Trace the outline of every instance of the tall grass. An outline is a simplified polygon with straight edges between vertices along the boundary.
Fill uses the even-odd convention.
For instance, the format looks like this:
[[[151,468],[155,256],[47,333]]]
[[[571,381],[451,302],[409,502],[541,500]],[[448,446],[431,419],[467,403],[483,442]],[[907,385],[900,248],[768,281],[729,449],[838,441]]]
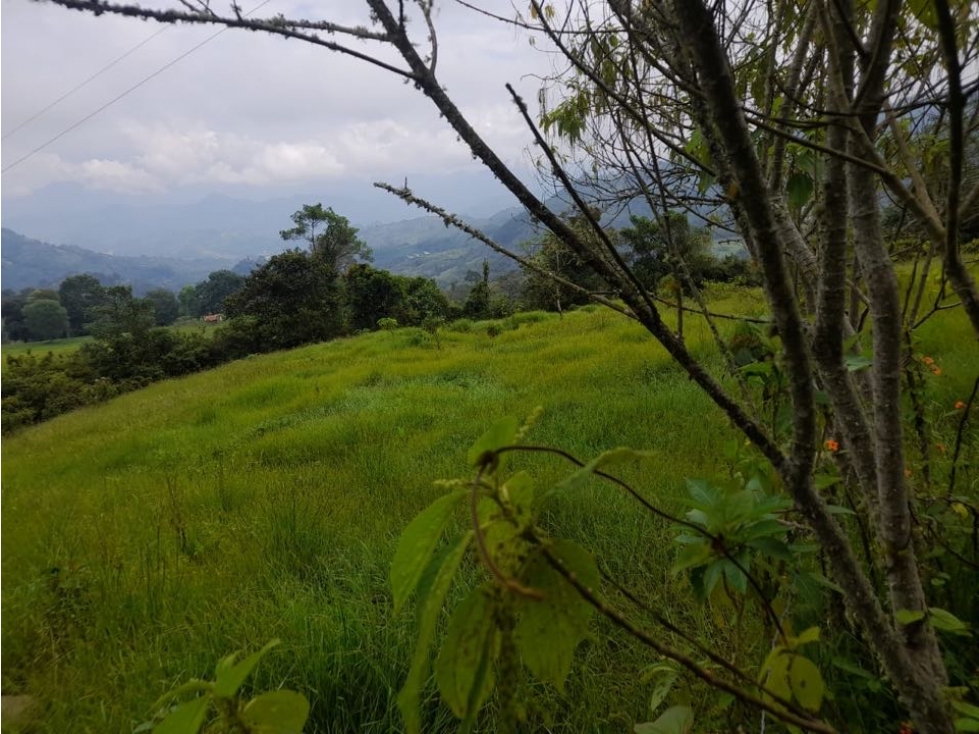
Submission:
[[[256,648],[274,636],[285,643],[259,667],[257,688],[290,687],[304,692],[314,705],[308,732],[397,731],[401,728],[394,701],[410,660],[414,630],[410,613],[393,616],[387,573],[398,535],[412,517],[440,494],[431,481],[465,474],[467,447],[500,415],[525,415],[541,404],[546,413],[532,440],[587,457],[620,444],[646,449],[659,458],[624,472],[644,493],[676,511],[685,476],[709,476],[723,470],[733,434],[723,417],[640,327],[603,310],[524,317],[490,330],[485,323],[443,333],[440,349],[418,329],[378,333],[232,363],[211,372],[165,382],[39,425],[3,442],[3,602],[2,653],[4,693],[28,692],[41,699],[44,713],[39,732],[130,732],[160,694],[188,678],[208,675],[216,659],[237,648]],[[553,503],[546,521],[594,550],[600,560],[677,619],[696,614],[683,581],[670,575],[673,532],[606,485],[591,484]],[[553,732],[623,730],[644,717],[649,686],[641,676],[651,657],[600,622],[600,633],[584,645],[565,693],[541,689],[529,716]],[[968,350],[954,347],[943,328],[925,329],[922,343],[949,367],[934,399],[953,400],[969,380]],[[688,317],[686,329],[692,348],[718,367],[703,323]],[[541,482],[555,481],[567,468],[554,460],[516,459],[517,466],[532,466]],[[760,311],[757,299],[733,292],[715,300],[717,310]],[[433,689],[426,708],[431,732],[451,724]],[[480,728],[494,730],[491,709]]]

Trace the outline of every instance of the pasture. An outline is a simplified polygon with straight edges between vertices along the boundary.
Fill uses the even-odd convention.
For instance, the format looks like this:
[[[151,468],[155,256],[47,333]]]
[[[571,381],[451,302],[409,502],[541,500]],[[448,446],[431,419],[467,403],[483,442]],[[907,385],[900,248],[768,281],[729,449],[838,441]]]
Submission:
[[[532,442],[560,447],[584,459],[621,444],[652,451],[655,458],[619,472],[661,505],[681,515],[685,477],[709,477],[726,472],[732,448],[741,445],[718,411],[641,328],[612,312],[588,309],[565,314],[523,313],[504,325],[473,324],[467,331],[444,330],[440,347],[418,328],[376,333],[234,362],[216,370],[158,384],[26,430],[3,442],[2,637],[3,692],[36,695],[44,711],[36,731],[130,733],[161,694],[192,677],[209,676],[218,657],[280,637],[284,643],[263,662],[251,683],[260,690],[286,686],[303,692],[313,704],[307,732],[388,732],[402,729],[394,699],[408,669],[415,628],[410,610],[393,617],[387,574],[398,536],[410,519],[440,494],[433,480],[466,476],[466,449],[496,418],[545,408]],[[546,522],[591,549],[605,566],[676,623],[702,615],[683,578],[671,575],[676,530],[647,514],[609,485],[591,483],[551,503]],[[646,718],[651,687],[644,674],[657,659],[599,620],[594,637],[579,646],[571,678],[563,694],[535,683],[530,719],[553,732],[625,731]],[[943,375],[928,383],[928,400],[950,405],[968,391],[975,374],[974,347],[961,314],[946,311],[921,331],[921,349],[943,366]],[[720,361],[701,319],[686,317],[687,338],[694,352],[719,373]],[[760,296],[726,289],[711,302],[716,311],[761,314]],[[426,731],[453,730],[453,720],[430,685]],[[555,459],[516,459],[545,483],[565,475]],[[705,712],[717,701],[695,685],[688,693]],[[494,731],[492,705],[479,722],[480,731]]]

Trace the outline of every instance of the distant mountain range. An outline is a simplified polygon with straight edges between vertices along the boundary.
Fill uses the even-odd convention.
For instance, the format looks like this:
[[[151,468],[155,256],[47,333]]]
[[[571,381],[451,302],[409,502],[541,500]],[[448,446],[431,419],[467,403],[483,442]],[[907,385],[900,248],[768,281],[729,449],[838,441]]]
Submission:
[[[108,284],[131,284],[138,293],[157,286],[178,290],[183,286],[201,281],[213,270],[232,269],[246,274],[256,262],[291,246],[280,239],[278,232],[289,224],[289,215],[301,205],[291,200],[279,199],[258,202],[213,195],[192,203],[140,206],[130,205],[30,213],[23,209],[4,221],[34,236],[67,244],[51,244],[4,228],[2,234],[2,288],[52,287],[71,274],[92,273]],[[373,249],[375,266],[400,274],[433,278],[444,288],[463,281],[468,271],[480,272],[483,259],[488,260],[494,278],[516,268],[516,264],[454,228],[447,228],[438,217],[424,216],[390,223],[361,226],[358,235]],[[522,254],[525,243],[537,237],[538,230],[521,207],[512,207],[486,217],[464,217],[466,221],[503,246]],[[621,212],[607,224],[618,227],[628,226],[628,212]],[[553,211],[563,211],[569,207],[555,199],[548,202]]]
[[[247,273],[259,259],[284,250],[292,243],[284,243],[274,232],[272,237],[261,235],[238,236],[215,230],[198,230],[188,234],[172,247],[158,249],[168,255],[115,255],[73,245],[57,245],[30,238],[7,228],[2,229],[2,288],[21,289],[27,287],[56,287],[64,278],[77,273],[93,273],[105,284],[131,284],[138,293],[154,287],[164,287],[176,290],[204,279],[214,270],[229,269]],[[434,278],[443,287],[462,281],[469,270],[480,271],[482,260],[489,259],[494,276],[513,270],[516,265],[458,230],[447,228],[435,216],[363,228],[358,235],[374,250],[374,266],[401,274]],[[520,243],[534,237],[535,231],[527,216],[518,208],[501,212],[488,219],[474,219],[471,223],[505,246],[519,249]],[[134,231],[159,233],[159,223],[146,222],[134,227]]]

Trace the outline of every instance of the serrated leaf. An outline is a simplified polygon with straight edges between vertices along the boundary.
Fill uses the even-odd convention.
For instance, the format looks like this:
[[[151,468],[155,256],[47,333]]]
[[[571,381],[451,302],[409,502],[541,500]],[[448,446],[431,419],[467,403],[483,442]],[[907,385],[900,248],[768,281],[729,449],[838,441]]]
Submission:
[[[525,584],[542,592],[543,600],[518,599],[518,619],[514,632],[514,640],[526,665],[536,677],[552,682],[561,691],[570,668],[576,647],[586,636],[593,609],[567,580],[551,567],[543,555],[537,555],[528,565],[524,578]],[[557,540],[551,545],[551,551],[586,587],[597,589],[600,582],[594,559],[588,551],[569,541]]]
[[[439,541],[448,519],[458,503],[468,494],[468,490],[457,490],[438,499],[410,522],[400,537],[390,571],[390,579],[394,601],[394,613],[398,613],[417,586],[420,578],[431,560],[431,556]]]
[[[689,707],[683,706],[674,706],[669,708],[653,722],[642,723],[634,725],[634,733],[639,734],[689,734],[692,730],[694,719],[693,711]]]
[[[207,710],[211,700],[210,696],[203,696],[184,703],[167,715],[165,719],[153,729],[153,734],[197,734],[204,722]]]
[[[261,659],[274,647],[281,643],[279,639],[273,639],[260,650],[250,655],[238,662],[235,661],[236,656],[230,656],[221,661],[216,670],[216,678],[213,690],[215,696],[227,698],[233,697]]]
[[[397,702],[409,734],[421,733],[420,692],[428,677],[430,666],[430,646],[435,634],[438,620],[445,598],[467,548],[473,537],[473,532],[469,531],[447,547],[431,561],[419,584],[419,600],[417,610],[417,625],[415,650],[407,679],[398,695]]]
[[[486,463],[487,454],[505,446],[512,445],[515,441],[519,425],[517,418],[510,416],[499,420],[490,427],[472,446],[469,450],[467,457],[469,465],[478,467]]]
[[[895,612],[895,618],[901,625],[909,625],[920,621],[924,619],[927,614],[923,611],[917,611],[902,609]]]
[[[929,621],[934,628],[939,630],[944,631],[962,634],[963,633],[968,634],[968,625],[944,609],[933,607],[929,609]]]
[[[793,696],[803,708],[814,713],[819,711],[825,692],[825,684],[818,668],[814,663],[806,658],[796,654],[792,656],[789,668],[789,680]]]
[[[443,698],[457,717],[465,718],[479,709],[491,692],[494,679],[492,663],[498,652],[499,633],[496,626],[494,602],[483,588],[477,588],[468,595],[454,611],[435,666],[436,681]]]
[[[297,692],[289,690],[279,690],[262,694],[251,700],[242,711],[241,718],[253,734],[301,734],[309,714],[310,705],[305,696]]]

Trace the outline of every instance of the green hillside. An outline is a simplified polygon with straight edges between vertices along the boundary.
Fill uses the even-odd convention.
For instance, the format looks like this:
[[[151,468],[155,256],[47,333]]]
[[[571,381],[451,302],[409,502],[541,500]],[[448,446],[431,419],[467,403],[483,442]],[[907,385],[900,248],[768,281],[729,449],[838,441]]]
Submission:
[[[210,372],[162,383],[24,431],[2,442],[3,692],[36,695],[45,708],[39,732],[131,732],[162,693],[192,677],[207,676],[218,657],[280,637],[284,643],[261,665],[253,682],[258,689],[290,687],[306,694],[313,706],[308,732],[400,731],[395,697],[408,669],[415,628],[411,612],[393,616],[387,573],[398,536],[410,519],[441,493],[432,480],[466,475],[466,450],[495,418],[527,415],[538,405],[546,411],[532,438],[587,459],[618,444],[648,449],[655,458],[619,472],[669,509],[679,511],[684,477],[725,473],[734,435],[721,415],[641,328],[610,312],[588,309],[565,315],[522,313],[509,322],[444,333],[440,350],[420,329],[378,333],[236,362]],[[589,484],[555,500],[547,521],[595,551],[599,560],[677,623],[702,612],[690,602],[685,580],[670,574],[676,532],[606,485]],[[642,676],[656,658],[599,621],[594,638],[579,647],[571,678],[563,694],[539,685],[528,717],[551,732],[626,731],[646,717],[651,686]],[[959,313],[946,311],[923,331],[923,347],[945,370],[929,386],[929,400],[950,403],[967,391],[975,372],[967,326]],[[692,350],[720,371],[705,324],[689,317],[686,327]],[[455,728],[430,685],[426,732]],[[718,311],[760,314],[760,298],[742,296],[712,301]],[[519,459],[545,479],[563,476],[566,468],[552,459]],[[719,703],[694,687],[691,694],[704,712]],[[492,706],[479,727],[493,732]]]

